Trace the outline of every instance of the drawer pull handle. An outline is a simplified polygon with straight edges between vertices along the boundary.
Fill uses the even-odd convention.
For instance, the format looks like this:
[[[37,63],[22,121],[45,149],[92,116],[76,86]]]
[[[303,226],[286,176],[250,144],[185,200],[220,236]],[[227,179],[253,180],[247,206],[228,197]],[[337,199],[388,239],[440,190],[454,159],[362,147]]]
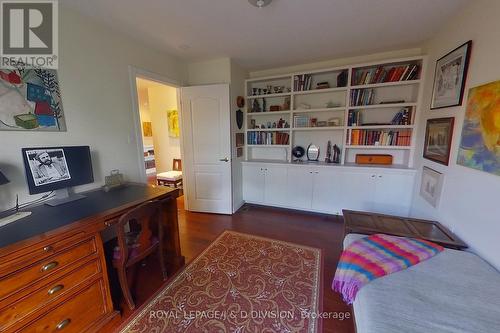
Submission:
[[[42,265],[41,271],[44,272],[51,270],[58,266],[59,263],[55,261],[51,262],[43,266]]]
[[[56,285],[56,286],[48,290],[48,295],[52,295],[60,291],[64,288],[64,285]]]
[[[62,321],[56,325],[56,330],[61,330],[63,329],[71,323],[71,319],[67,318],[69,319],[66,319]]]
[[[46,246],[42,249],[44,250],[42,251],[49,252],[53,250],[53,247],[49,245],[50,246]]]

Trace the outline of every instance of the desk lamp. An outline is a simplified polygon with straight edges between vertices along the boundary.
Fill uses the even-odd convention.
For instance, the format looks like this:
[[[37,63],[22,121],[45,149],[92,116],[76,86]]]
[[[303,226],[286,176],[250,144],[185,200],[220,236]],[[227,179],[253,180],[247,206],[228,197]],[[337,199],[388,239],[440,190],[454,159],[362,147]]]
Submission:
[[[31,212],[21,212],[19,211],[19,207],[18,198],[16,198],[16,211],[14,214],[1,218],[0,219],[0,227],[20,219],[28,216],[31,215]],[[4,174],[0,171],[0,185],[4,185],[8,183],[9,183],[9,181]]]

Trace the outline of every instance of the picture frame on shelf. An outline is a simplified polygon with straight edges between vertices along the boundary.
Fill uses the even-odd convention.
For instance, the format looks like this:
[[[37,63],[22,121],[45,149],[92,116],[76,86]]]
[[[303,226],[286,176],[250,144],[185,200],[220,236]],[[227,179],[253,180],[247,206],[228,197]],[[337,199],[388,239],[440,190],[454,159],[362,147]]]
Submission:
[[[426,166],[424,166],[422,172],[421,182],[420,187],[420,196],[432,206],[437,209],[440,199],[443,186],[444,179],[444,175],[441,173]]]
[[[463,98],[471,51],[472,46],[472,42],[471,40],[461,45],[436,61],[436,66],[435,71],[433,88],[431,102],[431,110],[449,107],[462,105]]]
[[[454,117],[448,117],[446,118],[441,118],[429,119],[427,120],[424,146],[423,157],[427,159],[447,166],[449,162],[454,123]]]
[[[299,115],[295,115],[293,118],[294,124],[293,122],[294,128],[300,128],[309,127],[309,117],[307,116]]]

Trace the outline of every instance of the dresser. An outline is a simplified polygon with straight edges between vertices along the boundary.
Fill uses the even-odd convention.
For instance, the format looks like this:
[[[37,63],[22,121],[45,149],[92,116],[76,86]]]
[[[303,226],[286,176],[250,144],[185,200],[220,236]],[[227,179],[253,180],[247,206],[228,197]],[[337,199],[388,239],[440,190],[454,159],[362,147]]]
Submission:
[[[91,191],[86,193],[87,198],[58,207],[39,206],[31,209],[33,213],[30,217],[10,224],[0,229],[0,332],[95,332],[119,315],[112,305],[106,263],[100,231],[112,226],[124,212],[146,201],[172,199],[165,201],[164,214],[167,266],[171,272],[184,263],[184,259],[180,253],[177,218],[176,198],[178,194],[176,189],[150,187],[142,185],[131,185],[111,192]]]

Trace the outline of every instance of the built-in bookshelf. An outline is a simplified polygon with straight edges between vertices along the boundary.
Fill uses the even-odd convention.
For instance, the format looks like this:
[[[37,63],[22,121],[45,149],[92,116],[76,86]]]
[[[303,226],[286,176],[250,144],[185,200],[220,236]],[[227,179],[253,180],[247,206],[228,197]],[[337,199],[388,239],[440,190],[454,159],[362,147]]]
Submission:
[[[310,143],[320,146],[320,160],[325,160],[327,141],[341,149],[341,164],[354,164],[356,154],[371,153],[393,154],[394,164],[406,167],[412,167],[417,121],[422,92],[421,85],[425,62],[424,57],[410,57],[399,59],[354,65],[245,80],[247,97],[245,121],[246,135],[245,156],[247,160],[279,160],[292,161],[291,151],[294,146],[301,146],[306,149]]]

